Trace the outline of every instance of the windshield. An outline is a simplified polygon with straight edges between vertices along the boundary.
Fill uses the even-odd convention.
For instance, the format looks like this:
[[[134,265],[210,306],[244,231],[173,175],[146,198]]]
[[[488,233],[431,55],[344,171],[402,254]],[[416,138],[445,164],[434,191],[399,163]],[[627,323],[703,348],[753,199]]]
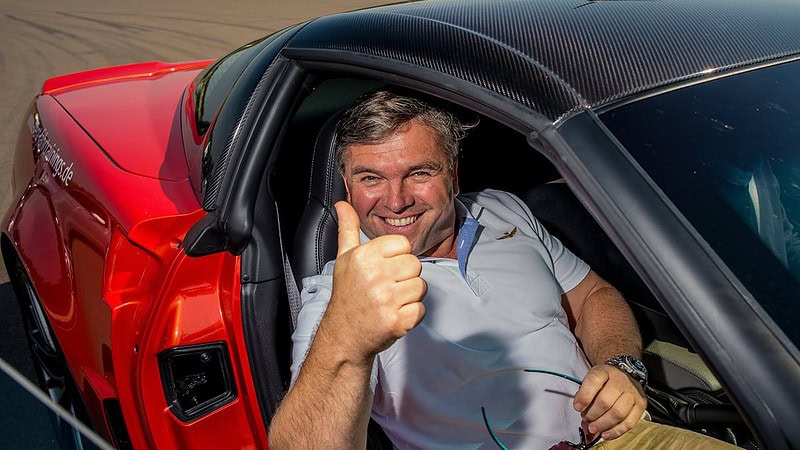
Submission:
[[[800,344],[800,311],[796,308],[800,283],[800,102],[800,62],[792,62],[746,72],[670,92],[615,109],[600,118],[697,230],[795,344]]]

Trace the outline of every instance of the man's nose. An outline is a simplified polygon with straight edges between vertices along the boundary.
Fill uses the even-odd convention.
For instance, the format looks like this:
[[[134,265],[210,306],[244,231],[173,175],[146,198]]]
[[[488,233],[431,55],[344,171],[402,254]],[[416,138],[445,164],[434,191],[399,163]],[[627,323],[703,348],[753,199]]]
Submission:
[[[413,204],[413,196],[403,180],[396,180],[389,183],[389,188],[385,200],[386,207],[394,212],[400,212],[407,208]]]

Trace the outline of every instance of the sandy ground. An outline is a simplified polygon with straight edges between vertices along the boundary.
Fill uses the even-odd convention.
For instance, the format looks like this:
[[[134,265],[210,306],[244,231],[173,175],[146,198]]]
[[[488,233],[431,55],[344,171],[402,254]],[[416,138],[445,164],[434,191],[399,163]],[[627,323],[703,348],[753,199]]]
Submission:
[[[169,62],[220,57],[243,44],[289,25],[322,15],[390,2],[375,0],[235,0],[231,2],[216,2],[208,0],[150,0],[128,1],[74,0],[63,2],[54,1],[0,0],[0,79],[3,83],[0,107],[0,210],[4,214],[11,202],[10,177],[14,146],[24,111],[45,80],[52,76],[105,66],[157,60]],[[4,268],[0,267],[0,284],[8,281]]]

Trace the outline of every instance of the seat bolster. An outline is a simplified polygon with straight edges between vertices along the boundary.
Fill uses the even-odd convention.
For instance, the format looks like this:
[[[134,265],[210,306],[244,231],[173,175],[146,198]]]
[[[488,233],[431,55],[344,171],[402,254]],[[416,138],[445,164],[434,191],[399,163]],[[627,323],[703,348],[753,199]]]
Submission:
[[[340,112],[331,116],[322,127],[315,142],[312,159],[312,170],[310,177],[308,202],[299,220],[290,256],[290,260],[299,289],[302,289],[302,280],[306,277],[318,274],[322,271],[324,264],[336,257],[338,242],[337,235],[338,227],[333,204],[346,198],[346,191],[335,160],[334,148],[336,127],[341,116]]]
[[[712,392],[720,391],[723,387],[711,371],[697,354],[691,352],[687,349],[670,343],[655,340],[644,350],[643,361],[648,369],[650,380],[659,384],[675,390],[687,388],[696,388]]]

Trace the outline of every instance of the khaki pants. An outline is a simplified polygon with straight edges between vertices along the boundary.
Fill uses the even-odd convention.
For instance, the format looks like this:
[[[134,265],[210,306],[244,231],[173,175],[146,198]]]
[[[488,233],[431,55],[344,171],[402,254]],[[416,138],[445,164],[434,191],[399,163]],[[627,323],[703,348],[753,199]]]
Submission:
[[[684,449],[688,450],[703,449],[737,449],[739,448],[719,440],[687,430],[655,423],[645,420],[640,420],[632,429],[618,438],[610,441],[603,441],[591,448],[594,449],[610,450],[621,449],[638,449],[667,450]]]

